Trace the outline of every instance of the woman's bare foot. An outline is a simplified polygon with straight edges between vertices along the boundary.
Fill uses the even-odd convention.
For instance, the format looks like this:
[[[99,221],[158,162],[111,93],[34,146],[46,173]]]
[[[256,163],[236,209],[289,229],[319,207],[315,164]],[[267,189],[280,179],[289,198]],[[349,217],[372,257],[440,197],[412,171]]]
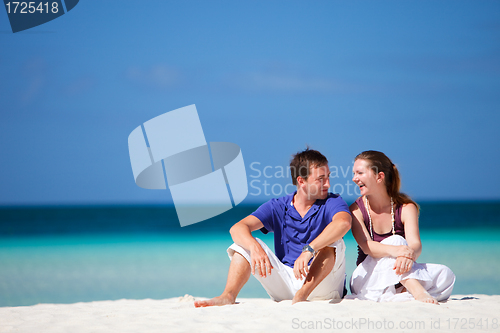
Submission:
[[[220,306],[226,305],[229,304],[235,304],[235,300],[231,296],[221,295],[221,296],[213,298],[209,300],[196,301],[194,302],[194,306],[198,308],[199,307]]]
[[[415,299],[416,300],[426,303],[434,304],[439,305],[438,301],[434,298],[424,289],[422,285],[418,280],[412,279],[407,279],[403,281],[401,281],[401,282],[406,289],[410,292]]]
[[[425,303],[429,303],[439,305],[439,302],[434,298],[427,292],[425,292],[414,295],[415,300],[420,301]]]

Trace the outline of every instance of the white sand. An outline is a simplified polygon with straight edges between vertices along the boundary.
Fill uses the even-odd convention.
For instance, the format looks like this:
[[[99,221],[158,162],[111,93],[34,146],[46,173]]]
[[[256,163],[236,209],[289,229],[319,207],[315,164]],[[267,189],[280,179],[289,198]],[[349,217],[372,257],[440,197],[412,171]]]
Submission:
[[[146,332],[267,332],[342,331],[367,332],[378,331],[384,332],[390,330],[412,332],[452,332],[485,331],[500,332],[500,296],[474,295],[453,295],[448,302],[437,305],[426,304],[415,301],[395,303],[377,303],[369,301],[343,300],[335,305],[327,301],[298,303],[292,306],[290,301],[274,302],[269,299],[238,299],[239,304],[220,307],[202,308],[194,308],[193,302],[194,298],[187,295],[183,297],[161,300],[125,300],[67,304],[41,304],[30,306],[0,308],[0,332]]]

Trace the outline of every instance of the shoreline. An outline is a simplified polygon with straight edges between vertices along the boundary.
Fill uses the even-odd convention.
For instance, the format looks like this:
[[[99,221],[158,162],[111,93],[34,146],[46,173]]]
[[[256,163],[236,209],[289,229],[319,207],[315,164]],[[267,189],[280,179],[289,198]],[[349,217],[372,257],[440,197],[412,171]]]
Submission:
[[[500,330],[500,295],[470,294],[472,295],[452,295],[449,300],[438,305],[427,304],[416,301],[382,303],[345,299],[338,302],[320,301],[298,303],[292,306],[290,301],[275,302],[269,299],[259,298],[237,298],[238,304],[219,307],[194,308],[194,300],[208,299],[203,297],[186,296],[159,300],[146,299],[140,300],[123,299],[114,301],[98,301],[85,303],[61,304],[40,304],[28,306],[8,307],[0,307],[0,332],[60,332],[64,331],[79,332],[180,332],[193,331],[220,332],[246,331],[259,332],[280,331],[295,332],[325,330],[367,332],[375,330],[402,330],[427,332],[480,331],[491,332]]]

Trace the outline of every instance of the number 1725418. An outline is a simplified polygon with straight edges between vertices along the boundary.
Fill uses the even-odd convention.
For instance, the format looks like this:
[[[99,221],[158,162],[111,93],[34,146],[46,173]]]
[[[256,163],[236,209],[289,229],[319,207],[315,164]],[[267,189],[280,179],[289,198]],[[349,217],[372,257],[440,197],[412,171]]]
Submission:
[[[22,14],[45,13],[49,13],[49,10],[54,14],[59,12],[59,6],[58,2],[39,2],[37,5],[37,2],[9,2],[5,4],[8,14],[15,13]]]

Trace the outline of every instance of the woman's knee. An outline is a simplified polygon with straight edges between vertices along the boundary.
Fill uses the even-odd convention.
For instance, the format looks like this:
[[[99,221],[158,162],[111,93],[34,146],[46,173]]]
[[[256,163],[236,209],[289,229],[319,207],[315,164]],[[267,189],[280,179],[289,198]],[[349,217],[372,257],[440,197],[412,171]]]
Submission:
[[[388,237],[381,241],[381,244],[390,245],[408,245],[406,239],[399,235],[393,235],[389,237]]]
[[[456,278],[455,275],[452,270],[448,267],[444,265],[441,265],[441,279],[442,279],[449,282],[449,283],[454,284]]]

